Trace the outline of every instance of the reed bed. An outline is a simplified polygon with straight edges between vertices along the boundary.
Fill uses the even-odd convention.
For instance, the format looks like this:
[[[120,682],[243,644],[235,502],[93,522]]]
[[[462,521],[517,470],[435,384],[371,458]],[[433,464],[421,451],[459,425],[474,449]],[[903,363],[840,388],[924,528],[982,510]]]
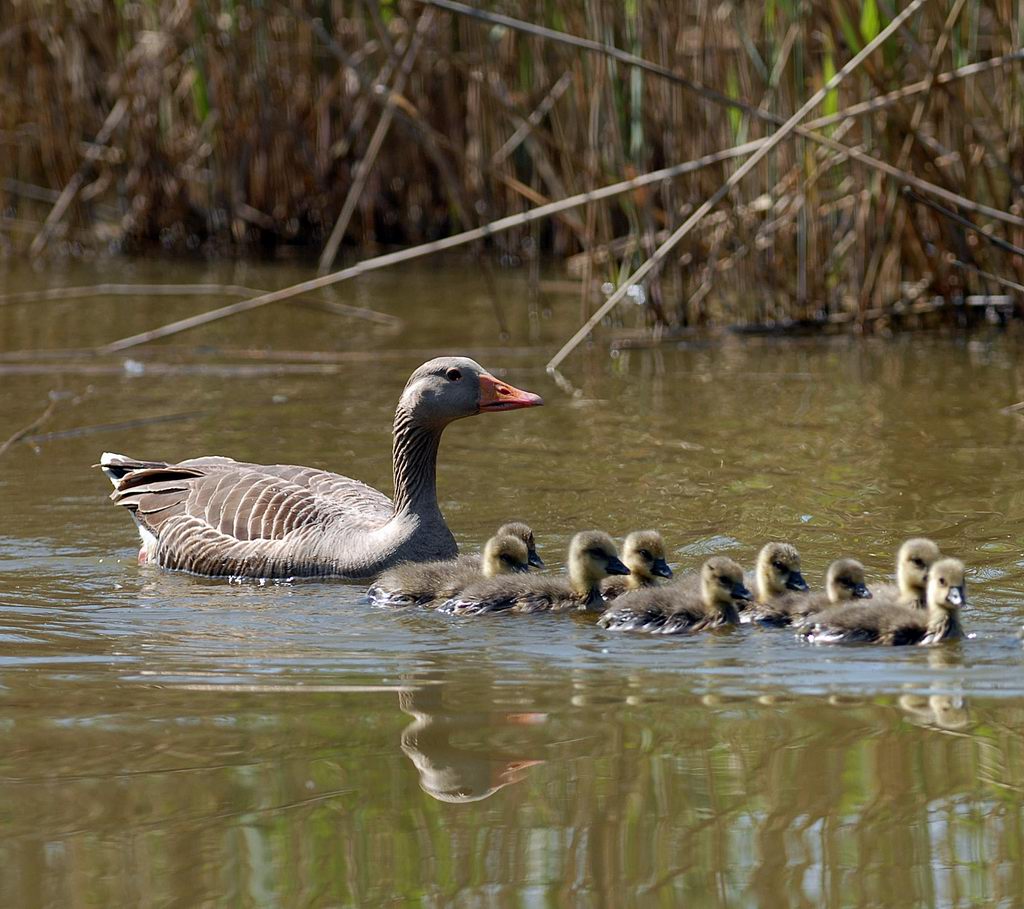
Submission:
[[[759,4],[509,0],[485,9],[518,21],[482,19],[454,3],[276,0],[269,2],[26,0],[5,4],[0,40],[0,254],[42,256],[162,249],[215,256],[300,252],[330,269],[390,246],[417,246],[662,168],[709,157],[689,172],[480,236],[503,265],[535,264],[542,255],[556,256],[578,288],[583,319],[735,172],[746,156],[729,150],[768,137],[881,31],[898,11],[882,0],[770,0]],[[1019,308],[1024,274],[1023,9],[1011,0],[931,0],[823,100],[810,119],[820,125],[781,140],[671,252],[613,316],[622,325],[669,332],[691,326],[799,324],[865,327],[964,315],[969,301],[992,319]],[[942,207],[925,204],[929,185],[943,191]],[[893,172],[925,184],[908,194]],[[550,31],[588,39],[584,47],[567,43]]]

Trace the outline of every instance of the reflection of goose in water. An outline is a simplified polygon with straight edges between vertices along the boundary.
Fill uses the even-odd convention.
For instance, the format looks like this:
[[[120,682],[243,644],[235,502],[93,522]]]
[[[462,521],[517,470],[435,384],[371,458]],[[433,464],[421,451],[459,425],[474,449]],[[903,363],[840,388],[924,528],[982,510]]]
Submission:
[[[422,790],[438,801],[457,803],[481,801],[508,785],[522,781],[527,769],[545,761],[521,757],[519,751],[526,746],[527,734],[524,729],[546,723],[547,715],[543,713],[521,713],[493,710],[467,711],[464,702],[445,704],[445,691],[449,686],[443,683],[405,689],[399,693],[399,708],[414,719],[402,732],[401,749],[417,769]],[[496,744],[495,731],[523,729],[516,738],[523,744]]]

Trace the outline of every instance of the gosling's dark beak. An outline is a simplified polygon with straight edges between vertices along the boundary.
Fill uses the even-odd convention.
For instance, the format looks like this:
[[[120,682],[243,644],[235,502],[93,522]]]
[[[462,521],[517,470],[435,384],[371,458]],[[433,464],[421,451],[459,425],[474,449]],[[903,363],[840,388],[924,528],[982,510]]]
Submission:
[[[786,584],[787,589],[800,592],[804,592],[809,590],[809,586],[803,576],[799,571],[789,573]]]
[[[673,574],[671,569],[667,562],[663,559],[657,559],[653,562],[652,569],[652,574],[659,577],[667,578],[671,578]]]
[[[949,604],[955,607],[959,607],[963,605],[965,601],[965,592],[964,587],[951,587],[948,593],[946,599]]]
[[[873,597],[872,593],[864,583],[855,583],[851,589],[853,598],[863,598],[868,599]]]
[[[529,564],[524,564],[520,563],[514,566],[514,572],[519,573],[524,573],[529,571]]]
[[[613,556],[608,558],[606,569],[609,575],[629,575],[631,570],[616,557]]]
[[[737,582],[732,585],[731,591],[731,595],[733,599],[744,601],[748,601],[752,599],[751,591],[741,582]]]
[[[528,561],[529,566],[539,569],[544,569],[545,565],[538,553],[534,550],[531,550],[529,554]]]

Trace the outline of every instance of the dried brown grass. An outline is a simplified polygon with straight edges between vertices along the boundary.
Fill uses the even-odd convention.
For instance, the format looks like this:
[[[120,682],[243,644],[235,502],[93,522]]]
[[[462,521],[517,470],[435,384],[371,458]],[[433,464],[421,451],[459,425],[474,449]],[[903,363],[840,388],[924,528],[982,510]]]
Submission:
[[[356,167],[384,110],[398,61],[424,8],[421,4],[280,1],[263,6],[183,0],[7,4],[0,37],[0,248],[27,250],[60,192],[78,177],[81,185],[47,243],[49,253],[148,248],[227,254],[294,248],[319,254],[348,194]],[[394,107],[395,115],[349,224],[345,249],[417,244],[543,203],[766,135],[773,127],[666,80],[592,53],[439,10]],[[684,243],[646,291],[651,305],[618,314],[626,323],[723,324],[837,317],[851,320],[928,297],[1003,292],[983,271],[1024,284],[1024,261],[979,240],[972,232],[903,196],[894,182],[803,138],[779,145]],[[785,118],[849,58],[888,15],[884,4],[831,0],[732,5],[590,0],[561,4],[507,0],[501,12],[621,48]],[[830,129],[830,136],[985,205],[1023,215],[1022,78],[1019,64],[946,83]],[[528,226],[492,240],[505,263],[534,259],[539,249],[569,258],[584,281],[580,305],[592,306],[591,287],[626,275],[727,178],[737,164],[724,161],[674,181],[565,213],[538,231]],[[934,3],[825,101],[825,114],[965,64],[1021,50],[1014,5],[1004,0],[966,0],[955,7]],[[122,97],[128,111],[102,150],[90,144]],[[987,229],[1020,247],[1024,229],[997,223]]]

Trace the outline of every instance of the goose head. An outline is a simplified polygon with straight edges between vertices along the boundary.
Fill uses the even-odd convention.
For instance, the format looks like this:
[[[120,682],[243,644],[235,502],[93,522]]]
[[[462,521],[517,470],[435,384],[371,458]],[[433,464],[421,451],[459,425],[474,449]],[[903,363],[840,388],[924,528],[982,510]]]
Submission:
[[[871,598],[872,594],[865,583],[865,572],[864,567],[858,560],[846,558],[833,561],[829,566],[826,576],[826,590],[828,598],[831,603],[837,603],[854,599]]]
[[[759,596],[768,598],[777,596],[787,591],[807,591],[809,588],[800,570],[800,557],[796,548],[788,543],[772,542],[765,545],[759,553],[757,565],[757,579]]]
[[[574,589],[580,593],[592,592],[607,575],[629,575],[629,570],[619,559],[614,541],[605,533],[598,531],[586,531],[575,535],[570,544],[568,563],[570,580]]]
[[[745,585],[742,568],[731,558],[722,556],[709,559],[701,567],[701,591],[704,605],[710,608],[720,609],[735,605],[735,601],[745,602],[751,599],[751,593]]]
[[[541,396],[517,388],[496,378],[472,359],[461,357],[440,357],[425,363],[413,372],[401,396],[400,409],[406,411],[420,425],[441,428],[454,420],[486,412],[495,412],[543,405]]]
[[[930,611],[951,613],[955,616],[966,601],[965,576],[965,567],[961,561],[951,558],[944,558],[932,564],[929,572],[927,586],[927,606]]]
[[[538,553],[536,547],[534,532],[526,523],[517,521],[504,524],[497,531],[497,536],[511,535],[523,541],[527,548],[528,554],[528,564],[533,568],[543,569],[545,565]]]
[[[896,565],[897,575],[897,582],[901,596],[924,601],[927,586],[929,569],[940,557],[939,548],[932,540],[924,538],[912,538],[903,543],[898,552]]]
[[[524,572],[528,570],[529,553],[526,544],[519,538],[510,534],[503,534],[499,533],[488,540],[484,548],[481,561],[482,565],[482,572],[485,577],[493,577],[500,574],[515,572]]]
[[[625,539],[623,550],[623,561],[633,576],[645,583],[653,583],[656,577],[672,578],[672,571],[665,559],[665,549],[661,534],[652,530],[631,532]]]

